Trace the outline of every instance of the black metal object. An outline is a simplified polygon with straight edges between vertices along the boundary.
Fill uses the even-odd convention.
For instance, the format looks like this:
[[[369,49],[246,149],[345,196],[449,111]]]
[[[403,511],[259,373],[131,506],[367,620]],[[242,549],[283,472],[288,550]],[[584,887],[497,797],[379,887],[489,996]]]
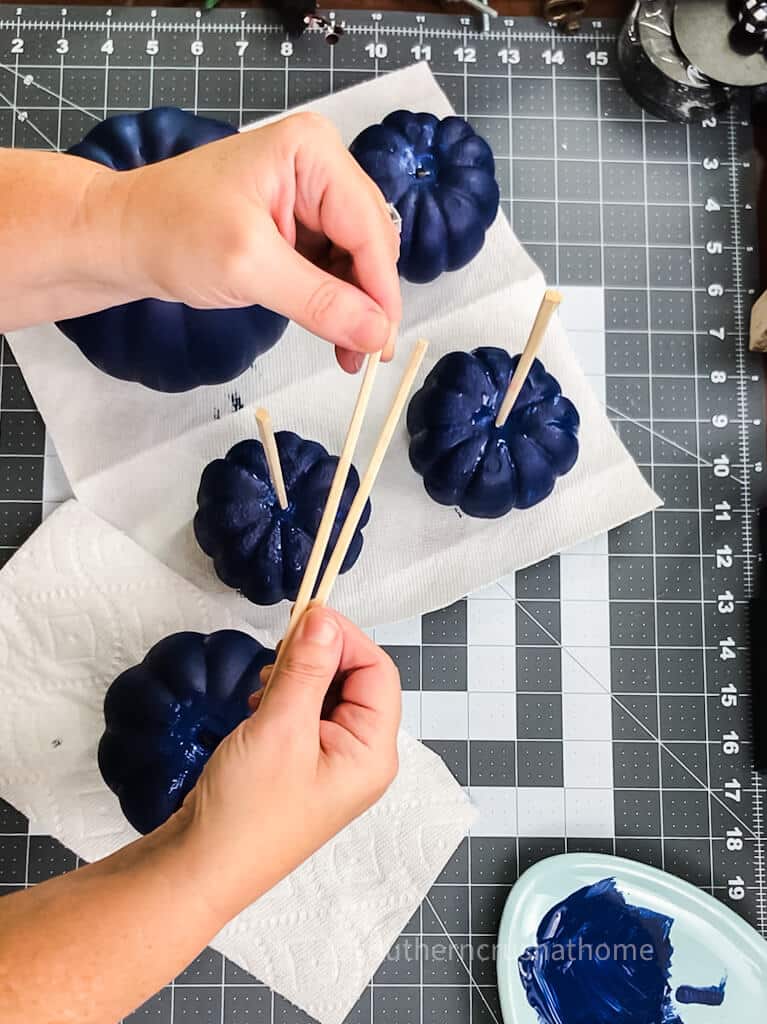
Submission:
[[[317,5],[310,0],[272,0],[270,6],[278,12],[284,28],[288,35],[294,38],[299,37],[308,27],[315,27],[324,31],[325,41],[330,45],[335,45],[343,34],[343,27],[320,14],[317,9]]]
[[[747,37],[755,38],[762,45],[767,37],[767,2],[763,0],[744,0],[736,9],[737,24],[733,27],[733,33],[741,33]]]
[[[543,0],[543,15],[547,22],[568,33],[576,32],[580,29],[581,21],[587,7],[587,0]]]
[[[675,40],[685,57],[705,76],[726,85],[741,87],[751,87],[767,82],[767,62],[761,49],[767,30],[767,3],[763,0],[741,0],[730,6],[720,0],[676,0],[672,26]]]
[[[637,0],[618,38],[618,70],[624,86],[634,100],[656,117],[689,123],[703,120],[726,109],[731,99],[731,90],[702,74],[685,56],[676,43],[672,28],[675,0]]]

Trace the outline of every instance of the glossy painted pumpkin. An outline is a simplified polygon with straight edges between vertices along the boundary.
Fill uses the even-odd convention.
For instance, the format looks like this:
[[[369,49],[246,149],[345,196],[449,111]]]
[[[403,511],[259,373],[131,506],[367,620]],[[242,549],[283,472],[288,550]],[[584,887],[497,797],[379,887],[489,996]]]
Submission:
[[[142,662],[119,675],[107,690],[104,705],[105,727],[98,749],[98,763],[104,781],[117,796],[127,820],[140,832],[148,833],[160,825],[177,810],[195,784],[216,746],[249,715],[248,697],[260,687],[260,669],[274,661],[274,653],[246,634],[235,630],[224,630],[207,635],[194,632],[175,633],[159,641],[147,654]]]
[[[499,199],[493,154],[489,146],[464,119],[452,115],[441,120],[432,114],[399,110],[390,114],[380,123],[368,127],[355,139],[350,148],[352,154],[398,211],[402,220],[399,271],[405,279],[418,283],[430,282],[444,272],[457,270],[469,263],[482,248],[487,230],[497,215]]]
[[[453,352],[442,357],[428,375],[421,389],[411,398],[406,422],[411,439],[409,450],[411,464],[422,477],[428,494],[442,505],[457,506],[469,516],[494,519],[515,508],[528,508],[545,499],[552,491],[557,479],[572,468],[578,456],[579,415],[573,404],[562,394],[559,384],[536,359],[504,427],[495,427],[495,417],[519,358],[510,356],[504,349],[485,347],[469,352]]]
[[[280,339],[287,325],[287,319],[258,305],[240,309],[195,309],[183,304],[148,298],[59,322],[57,326],[79,347],[88,360],[108,375],[164,392],[183,392],[199,386],[226,382],[239,376]],[[237,133],[233,126],[174,108],[154,108],[141,113],[117,115],[98,124],[68,152],[122,172],[163,160]]]
[[[234,446],[224,458],[212,461],[203,472],[198,493],[198,510],[194,520],[194,532],[202,550],[212,558],[217,576],[227,585],[238,590],[253,603],[268,605],[296,597],[319,525],[338,460],[319,443],[303,439],[290,431],[279,431],[275,436],[287,492],[288,509],[281,508],[271,482],[263,447],[258,440],[245,440]],[[331,552],[359,484],[357,470],[351,466],[328,548]],[[353,566],[361,551],[363,543],[362,531],[370,516],[370,505],[368,501],[341,569],[344,573]]]

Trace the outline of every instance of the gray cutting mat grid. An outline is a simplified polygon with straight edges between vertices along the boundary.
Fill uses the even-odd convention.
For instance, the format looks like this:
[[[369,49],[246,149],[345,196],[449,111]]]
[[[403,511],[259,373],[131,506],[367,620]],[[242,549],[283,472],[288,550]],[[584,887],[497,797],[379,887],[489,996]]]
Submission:
[[[402,669],[405,723],[441,754],[480,808],[480,824],[462,845],[349,1019],[430,1024],[457,1019],[487,1024],[499,1018],[491,948],[505,896],[520,872],[544,856],[577,849],[616,853],[661,866],[715,894],[766,934],[764,791],[750,768],[746,600],[754,584],[753,518],[765,459],[762,365],[746,352],[747,317],[757,271],[749,180],[750,128],[738,113],[702,127],[673,126],[646,118],[623,92],[615,70],[614,24],[591,21],[577,37],[556,37],[535,20],[499,20],[488,35],[477,35],[472,19],[425,15],[346,13],[347,34],[333,50],[315,33],[293,43],[261,12],[220,11],[203,17],[189,10],[1,8],[0,13],[0,146],[64,149],[107,114],[161,104],[179,105],[241,124],[417,60],[428,60],[458,112],[467,115],[496,151],[505,214],[550,281],[564,289],[563,315],[574,348],[621,436],[666,503],[663,510],[473,594],[445,611],[374,631]],[[8,345],[0,341],[0,565],[68,491],[65,479]],[[210,950],[130,1020],[293,1023],[303,1015]],[[75,865],[75,858],[0,800],[0,890],[34,883]]]

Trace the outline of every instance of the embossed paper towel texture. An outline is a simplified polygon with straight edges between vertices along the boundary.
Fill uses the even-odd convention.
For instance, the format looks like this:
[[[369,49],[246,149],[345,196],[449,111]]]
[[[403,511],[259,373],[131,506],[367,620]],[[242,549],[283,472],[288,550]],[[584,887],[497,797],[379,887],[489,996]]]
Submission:
[[[249,629],[215,599],[205,595],[75,501],[54,512],[0,574],[0,794],[29,816],[33,832],[52,835],[88,861],[105,856],[136,837],[98,771],[95,752],[103,726],[102,703],[106,687],[119,672],[141,660],[149,647],[168,633],[180,630]],[[400,734],[400,773],[382,800],[271,891],[233,920],[211,945],[325,1024],[340,1024],[465,833],[474,814],[467,799],[440,759],[411,737]]]
[[[330,347],[292,324],[279,344],[236,382],[183,395],[163,395],[106,377],[91,365],[52,325],[12,334],[11,344],[52,435],[77,496],[203,590],[220,595],[232,612],[257,625],[263,638],[275,641],[284,629],[288,605],[266,608],[249,605],[218,582],[206,557],[198,550],[191,528],[200,473],[209,460],[223,455],[234,442],[255,435],[253,405],[268,405],[276,428],[294,430],[339,452],[360,380],[339,373]],[[471,519],[432,502],[408,462],[406,430],[401,424],[373,495],[373,516],[365,532],[365,547],[355,569],[340,579],[332,597],[336,606],[366,627],[438,608],[493,580],[648,511],[659,503],[615,434],[581,370],[557,320],[550,327],[540,356],[580,411],[582,422],[580,460],[543,504],[490,521]],[[424,287],[403,283],[405,316],[395,365],[381,368],[355,462],[363,469],[414,340],[422,335],[432,342],[418,383],[443,353],[492,344],[519,351],[524,345],[544,287],[542,276],[499,214],[481,253],[468,267]],[[308,105],[333,119],[347,143],[363,128],[400,106],[447,115],[452,109],[427,67],[421,63]]]

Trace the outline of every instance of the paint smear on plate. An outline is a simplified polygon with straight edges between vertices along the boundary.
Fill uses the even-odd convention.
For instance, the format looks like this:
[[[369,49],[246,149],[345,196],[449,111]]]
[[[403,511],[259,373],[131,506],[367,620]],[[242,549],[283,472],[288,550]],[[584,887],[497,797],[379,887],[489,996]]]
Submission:
[[[674,918],[627,902],[611,877],[577,890],[548,911],[538,927],[535,946],[528,947],[518,959],[520,976],[528,1001],[542,1024],[683,1024],[673,1000],[670,978],[673,949],[670,938]],[[674,994],[678,1003],[717,1006],[724,1001],[726,978],[711,986],[680,985]]]

